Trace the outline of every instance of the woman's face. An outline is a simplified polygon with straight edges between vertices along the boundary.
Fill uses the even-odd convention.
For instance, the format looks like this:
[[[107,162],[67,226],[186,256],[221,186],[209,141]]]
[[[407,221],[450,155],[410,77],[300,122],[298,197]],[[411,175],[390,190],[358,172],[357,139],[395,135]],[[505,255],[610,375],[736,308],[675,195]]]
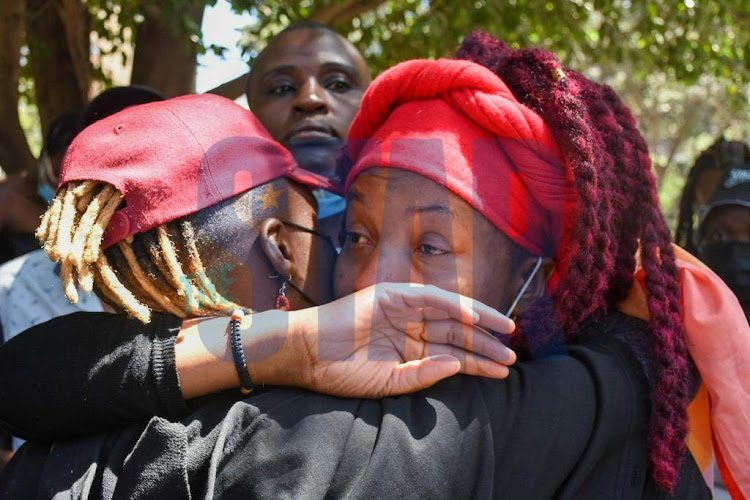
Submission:
[[[461,198],[433,181],[417,174],[392,168],[367,170],[356,179],[349,193],[343,247],[335,267],[334,284],[336,297],[341,297],[379,282],[407,282],[433,285],[477,299],[502,311],[506,308],[523,279],[520,263],[523,251]]]

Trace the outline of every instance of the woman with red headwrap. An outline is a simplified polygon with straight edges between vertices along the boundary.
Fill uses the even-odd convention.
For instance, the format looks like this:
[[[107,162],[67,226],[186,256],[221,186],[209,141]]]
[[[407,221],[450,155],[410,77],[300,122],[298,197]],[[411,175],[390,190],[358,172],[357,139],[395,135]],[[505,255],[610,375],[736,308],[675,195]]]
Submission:
[[[340,295],[383,281],[426,282],[468,295],[517,316],[522,333],[511,338],[516,349],[537,360],[512,369],[508,381],[456,378],[416,396],[365,402],[301,397],[293,391],[269,391],[244,403],[272,427],[240,422],[230,434],[211,432],[214,440],[239,439],[228,447],[221,443],[222,463],[210,462],[209,476],[237,480],[221,471],[245,467],[241,492],[352,495],[510,495],[598,497],[663,496],[666,490],[691,499],[708,494],[695,465],[685,449],[686,407],[690,397],[689,362],[681,329],[677,275],[667,229],[659,212],[643,146],[628,114],[618,126],[629,131],[628,140],[612,136],[600,143],[592,130],[595,106],[586,105],[585,95],[602,97],[602,109],[616,119],[619,100],[579,75],[562,69],[554,56],[539,51],[511,51],[479,36],[470,38],[462,52],[496,71],[465,61],[408,61],[375,80],[353,125],[347,154],[349,205],[344,249],[336,269],[336,291]],[[627,296],[634,277],[639,237],[652,326],[612,311],[612,306]],[[173,445],[193,459],[197,448],[219,445],[193,430],[181,436],[189,445]],[[217,429],[237,424],[237,405],[222,422],[207,409],[196,419]],[[616,175],[612,145],[638,158],[621,166],[628,175]],[[151,427],[138,440],[156,449],[169,443],[170,434],[157,443]],[[129,461],[146,451],[143,444],[128,454]],[[653,392],[653,408],[647,402],[646,393]]]
[[[608,164],[590,129],[596,122],[585,107],[585,92],[596,93],[600,88],[576,74],[568,75],[553,56],[537,51],[522,51],[497,64],[509,78],[508,84],[484,67],[465,61],[409,61],[392,68],[373,83],[351,128],[348,157],[352,167],[346,182],[351,204],[347,214],[348,241],[337,264],[340,269],[350,256],[358,269],[351,288],[336,289],[339,296],[381,280],[425,282],[465,294],[511,313],[522,292],[544,295],[546,281],[549,300],[540,300],[521,311],[520,330],[513,338],[516,349],[533,355],[589,335],[603,335],[612,317],[605,316],[612,303],[626,295],[633,280],[638,239],[642,240],[641,261],[647,273],[652,338],[634,337],[622,339],[645,349],[637,355],[646,364],[654,395],[649,435],[651,469],[658,484],[669,491],[675,488],[686,449],[687,405],[694,391],[680,317],[679,290],[669,234],[658,207],[648,162],[621,166],[633,170],[626,176],[616,174],[614,161]],[[406,250],[422,245],[425,249],[418,259]],[[602,325],[581,329],[598,318]],[[486,258],[494,253],[494,266]]]

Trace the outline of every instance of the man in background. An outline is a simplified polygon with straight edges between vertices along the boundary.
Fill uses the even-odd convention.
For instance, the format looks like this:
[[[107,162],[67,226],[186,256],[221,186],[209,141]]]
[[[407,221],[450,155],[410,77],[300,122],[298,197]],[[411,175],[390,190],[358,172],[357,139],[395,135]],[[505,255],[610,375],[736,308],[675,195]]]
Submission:
[[[335,171],[336,158],[347,136],[351,122],[359,109],[362,96],[371,80],[369,70],[364,58],[351,42],[327,26],[312,21],[303,21],[292,25],[273,38],[259,55],[252,68],[248,78],[246,91],[249,107],[274,138],[285,146],[303,168],[339,181],[342,174]],[[316,190],[322,231],[337,241],[346,204],[344,199],[327,191]]]
[[[750,318],[750,162],[730,166],[706,205],[699,209],[699,221],[697,237],[698,256],[725,282],[738,298],[743,308],[746,318]]]

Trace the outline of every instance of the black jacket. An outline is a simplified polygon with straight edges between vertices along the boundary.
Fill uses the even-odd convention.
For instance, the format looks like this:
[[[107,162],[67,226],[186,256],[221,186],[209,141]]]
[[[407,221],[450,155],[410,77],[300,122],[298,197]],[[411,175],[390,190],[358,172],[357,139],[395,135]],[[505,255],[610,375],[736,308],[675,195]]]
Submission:
[[[147,326],[118,316],[79,313],[32,328],[0,349],[0,418],[12,433],[37,441],[23,446],[0,479],[0,498],[50,497],[57,493],[62,498],[298,498],[341,497],[390,498],[670,498],[656,487],[648,471],[646,437],[649,412],[649,384],[642,357],[635,356],[628,338],[644,338],[645,323],[615,313],[594,326],[587,342],[569,346],[566,354],[517,364],[506,381],[456,376],[418,394],[377,400],[343,399],[290,388],[274,388],[238,402],[235,393],[215,397],[191,414],[180,395],[174,360],[174,340],[180,321],[163,315]],[[676,498],[711,498],[692,457],[686,457]]]

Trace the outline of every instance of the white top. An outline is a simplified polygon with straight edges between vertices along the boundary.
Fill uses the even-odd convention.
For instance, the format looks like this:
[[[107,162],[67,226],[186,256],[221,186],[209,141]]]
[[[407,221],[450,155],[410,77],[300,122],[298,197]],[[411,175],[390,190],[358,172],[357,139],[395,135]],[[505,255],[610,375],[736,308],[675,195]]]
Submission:
[[[80,295],[77,305],[70,303],[64,295],[58,265],[50,261],[46,253],[40,249],[14,259],[0,266],[0,322],[5,342],[26,329],[59,316],[81,311],[101,312],[104,308],[96,295],[79,291]]]

